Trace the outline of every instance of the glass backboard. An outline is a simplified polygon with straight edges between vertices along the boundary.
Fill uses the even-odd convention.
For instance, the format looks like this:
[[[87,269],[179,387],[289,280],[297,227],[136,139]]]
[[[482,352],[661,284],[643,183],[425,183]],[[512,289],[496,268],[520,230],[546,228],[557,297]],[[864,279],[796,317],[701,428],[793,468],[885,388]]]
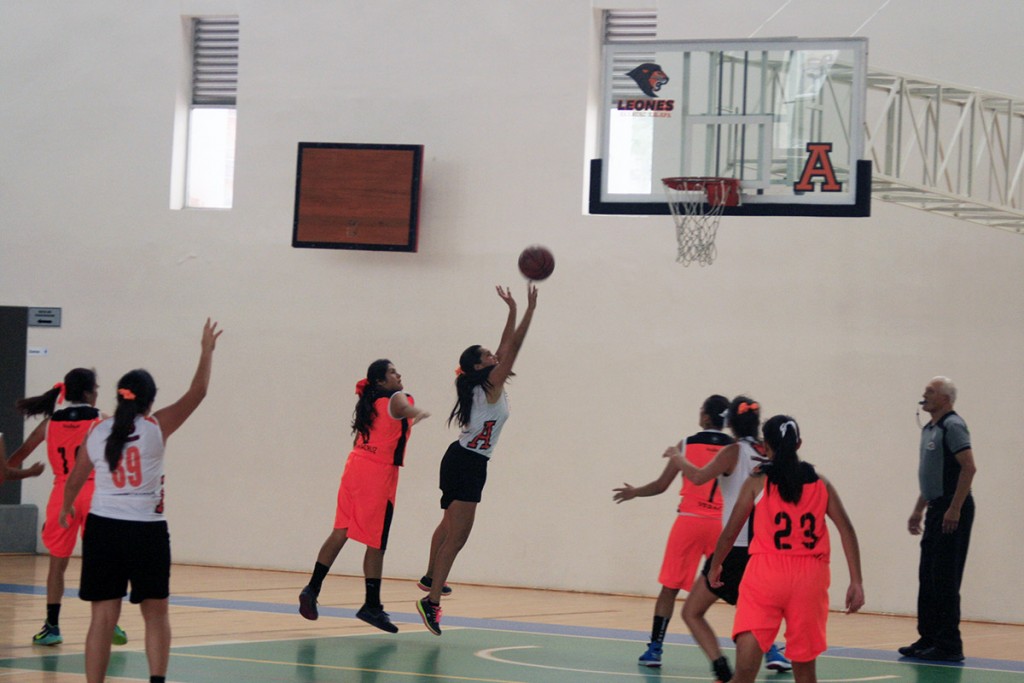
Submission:
[[[662,178],[705,176],[738,178],[741,190],[741,205],[725,208],[724,214],[867,216],[870,209],[870,162],[863,160],[867,38],[804,39],[782,38],[776,39],[615,43],[604,47],[601,157],[592,162],[590,213],[668,214]]]

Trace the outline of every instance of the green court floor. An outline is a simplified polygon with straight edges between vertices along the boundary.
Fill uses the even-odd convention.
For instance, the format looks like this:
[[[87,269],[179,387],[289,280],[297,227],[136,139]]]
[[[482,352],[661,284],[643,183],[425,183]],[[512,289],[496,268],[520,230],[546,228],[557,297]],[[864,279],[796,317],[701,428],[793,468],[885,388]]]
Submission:
[[[626,639],[479,628],[447,628],[440,638],[407,624],[397,635],[381,634],[172,648],[168,680],[186,683],[248,683],[290,681],[305,683],[365,682],[378,683],[406,683],[424,681],[503,683],[547,683],[623,681],[711,681],[708,664],[697,646],[667,643],[662,670],[642,669],[635,662],[645,643]],[[874,660],[860,650],[855,656],[824,656],[817,661],[820,683],[883,681],[926,683],[1024,683],[1024,671]],[[20,669],[83,673],[83,655],[56,655],[0,660],[0,675]],[[108,676],[145,681],[149,678],[143,652],[113,652]],[[791,674],[762,673],[758,681],[792,681]]]

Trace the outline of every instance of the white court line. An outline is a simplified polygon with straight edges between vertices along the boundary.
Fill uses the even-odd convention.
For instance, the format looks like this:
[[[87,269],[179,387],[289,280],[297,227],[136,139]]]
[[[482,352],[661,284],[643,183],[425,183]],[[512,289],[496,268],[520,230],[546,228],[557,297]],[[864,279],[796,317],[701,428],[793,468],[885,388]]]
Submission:
[[[483,659],[500,663],[569,672],[622,677],[648,677],[651,672],[631,673],[581,669],[515,661],[499,658],[493,653],[514,650],[535,649],[541,646],[518,646],[491,648],[478,651],[474,654]],[[828,679],[818,678],[819,683],[856,683],[885,680],[898,679],[897,675],[882,675],[868,677]],[[707,675],[698,676],[670,675],[658,672],[659,679],[707,681]],[[763,677],[757,680],[768,680]],[[771,674],[774,681],[775,674]]]

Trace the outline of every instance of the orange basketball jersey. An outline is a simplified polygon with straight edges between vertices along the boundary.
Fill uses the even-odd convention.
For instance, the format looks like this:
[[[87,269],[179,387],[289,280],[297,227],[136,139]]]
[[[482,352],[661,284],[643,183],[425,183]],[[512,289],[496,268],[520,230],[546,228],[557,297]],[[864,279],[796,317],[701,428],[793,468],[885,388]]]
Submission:
[[[377,414],[370,427],[368,440],[358,435],[351,453],[368,458],[378,463],[403,467],[406,444],[411,433],[411,425],[408,419],[397,419],[391,416],[389,410],[390,397],[380,397],[373,403]],[[410,405],[414,405],[413,396],[406,394]]]
[[[54,412],[49,419],[46,436],[48,458],[56,479],[62,481],[68,477],[74,466],[79,447],[87,435],[91,426],[100,419],[99,409],[86,405],[73,405]]]
[[[706,517],[721,518],[723,505],[717,477],[704,484],[698,485],[684,477],[678,513]],[[705,430],[685,439],[683,453],[685,458],[697,468],[703,468],[725,446],[734,440],[723,432],[712,430]]]
[[[801,463],[801,469],[809,479],[803,485],[801,497],[797,503],[785,502],[779,494],[777,487],[766,481],[764,490],[755,506],[754,513],[753,537],[749,546],[750,555],[762,553],[788,556],[807,555],[828,558],[830,554],[830,542],[826,519],[828,493],[824,482],[814,474],[811,466]]]

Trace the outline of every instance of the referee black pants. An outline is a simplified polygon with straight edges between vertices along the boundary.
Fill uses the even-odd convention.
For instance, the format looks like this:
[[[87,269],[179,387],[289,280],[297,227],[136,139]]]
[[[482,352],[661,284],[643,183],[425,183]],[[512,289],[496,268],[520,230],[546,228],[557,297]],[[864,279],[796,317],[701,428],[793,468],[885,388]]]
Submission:
[[[919,569],[918,621],[918,633],[929,644],[949,653],[962,653],[963,647],[959,628],[960,616],[960,588],[966,561],[975,511],[973,497],[968,495],[962,506],[958,529],[952,533],[942,533],[942,519],[952,499],[944,497],[930,502],[926,512]]]

